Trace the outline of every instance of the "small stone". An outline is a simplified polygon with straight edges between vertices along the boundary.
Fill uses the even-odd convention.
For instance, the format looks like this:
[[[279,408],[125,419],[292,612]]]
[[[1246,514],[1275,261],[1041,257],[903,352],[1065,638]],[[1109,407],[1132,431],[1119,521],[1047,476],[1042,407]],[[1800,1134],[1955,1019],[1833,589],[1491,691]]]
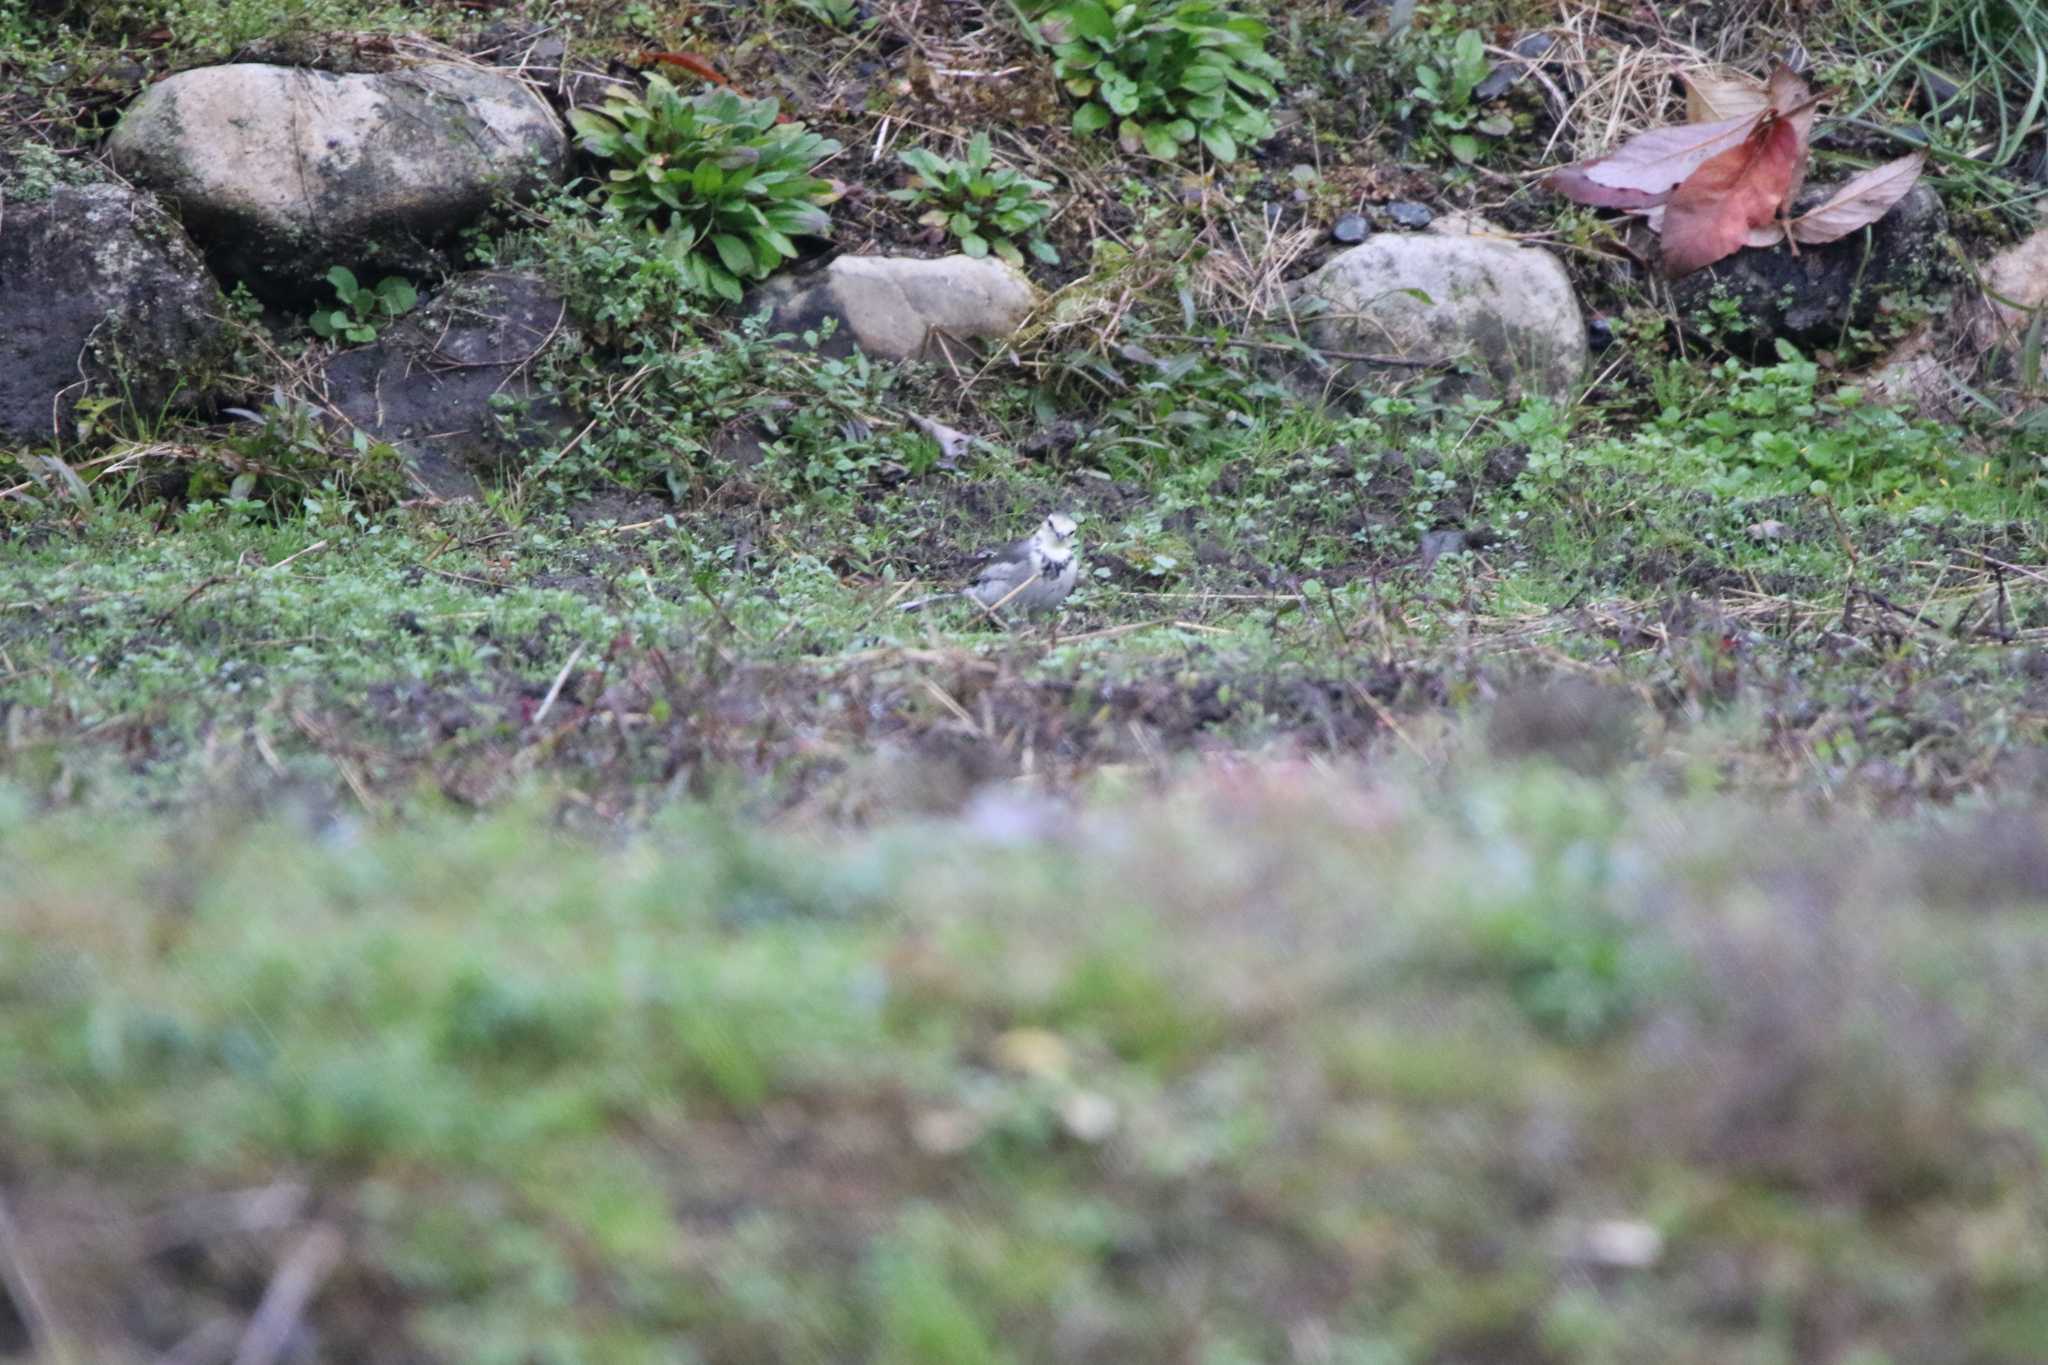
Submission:
[[[1469,540],[1466,532],[1460,529],[1445,529],[1425,532],[1421,539],[1421,568],[1424,573],[1429,572],[1437,560],[1448,554],[1461,554],[1469,548]]]
[[[842,356],[856,347],[879,359],[942,358],[949,346],[981,339],[1001,340],[1015,332],[1038,304],[1041,294],[1022,272],[995,258],[955,255],[937,259],[841,255],[822,273],[799,283],[781,278],[766,283],[746,304],[749,313],[772,305],[771,332],[797,334],[820,329],[827,318],[837,318],[839,328],[821,350]]]
[[[1331,239],[1339,243],[1350,245],[1362,242],[1369,233],[1369,227],[1364,216],[1354,211],[1340,216],[1333,225],[1330,232]]]
[[[1407,229],[1418,230],[1428,227],[1435,217],[1434,212],[1425,205],[1412,201],[1394,201],[1383,208],[1387,216],[1396,226]]]
[[[1483,104],[1504,96],[1522,77],[1526,70],[1520,62],[1497,64],[1480,83],[1473,88],[1471,97],[1474,103]]]
[[[1751,539],[1761,542],[1775,542],[1783,539],[1787,529],[1784,523],[1776,520],[1763,520],[1750,525],[1745,529]]]
[[[1443,236],[1427,233],[1376,233],[1363,243],[1343,249],[1291,291],[1296,302],[1318,301],[1323,307],[1306,328],[1308,340],[1321,351],[1351,353],[1331,358],[1346,385],[1362,387],[1413,383],[1419,366],[1444,371],[1438,401],[1453,402],[1462,397],[1544,396],[1560,402],[1575,398],[1589,360],[1585,322],[1572,283],[1558,258],[1547,251],[1496,238]]]
[[[1572,1258],[1591,1265],[1612,1269],[1639,1270],[1651,1268],[1662,1256],[1663,1238],[1656,1228],[1647,1223],[1633,1220],[1611,1219],[1594,1222],[1579,1229],[1572,1243]]]
[[[1611,320],[1606,318],[1595,318],[1589,322],[1587,332],[1589,345],[1594,353],[1603,352],[1613,344],[1615,338]]]
[[[1025,847],[1055,837],[1068,823],[1068,814],[1064,806],[1041,795],[991,783],[971,799],[960,820],[965,832],[988,844],[1000,847]]]
[[[1093,1091],[1075,1090],[1065,1096],[1058,1105],[1061,1122],[1069,1135],[1084,1143],[1099,1144],[1113,1134],[1118,1124],[1118,1112],[1115,1103],[1107,1097]]]
[[[995,1039],[991,1049],[992,1060],[1001,1068],[1021,1076],[1037,1079],[1056,1080],[1064,1078],[1070,1069],[1071,1059],[1067,1043],[1058,1035],[1046,1029],[1026,1027],[1008,1030]]]
[[[1511,48],[1517,56],[1528,60],[1503,62],[1495,66],[1472,91],[1472,101],[1477,104],[1485,104],[1499,98],[1526,77],[1530,69],[1529,62],[1541,57],[1549,51],[1555,40],[1550,34],[1539,33],[1525,36]]]
[[[985,1125],[978,1115],[963,1109],[926,1110],[914,1118],[911,1132],[912,1140],[921,1151],[934,1156],[953,1156],[965,1151],[979,1139]]]

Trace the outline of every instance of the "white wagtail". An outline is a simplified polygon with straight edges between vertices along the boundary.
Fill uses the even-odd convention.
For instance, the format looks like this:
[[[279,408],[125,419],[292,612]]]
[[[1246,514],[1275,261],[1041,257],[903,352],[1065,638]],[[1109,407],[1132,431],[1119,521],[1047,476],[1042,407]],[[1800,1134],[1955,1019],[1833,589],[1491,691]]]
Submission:
[[[974,575],[960,593],[997,615],[1010,609],[1027,615],[1050,611],[1069,595],[1078,577],[1077,525],[1071,516],[1058,512],[1048,515],[1032,535],[985,555]],[[953,595],[948,592],[902,604],[900,610],[915,610]]]

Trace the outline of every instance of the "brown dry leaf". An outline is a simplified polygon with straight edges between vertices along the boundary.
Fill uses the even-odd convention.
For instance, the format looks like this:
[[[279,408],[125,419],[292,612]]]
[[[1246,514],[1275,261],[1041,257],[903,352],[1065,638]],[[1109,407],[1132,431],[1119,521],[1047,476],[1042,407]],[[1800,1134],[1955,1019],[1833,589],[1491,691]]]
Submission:
[[[1799,127],[1793,119],[1770,116],[1743,143],[1710,159],[1682,183],[1666,203],[1661,236],[1666,274],[1676,277],[1712,264],[1747,244],[1751,231],[1773,222],[1788,197],[1804,162],[1805,146]]]
[[[1749,74],[1731,67],[1715,65],[1683,73],[1681,78],[1687,88],[1687,120],[1692,123],[1703,123],[1753,117],[1771,106],[1764,82]]]
[[[1792,221],[1789,229],[1793,240],[1805,244],[1820,244],[1833,241],[1881,219],[1917,182],[1925,165],[1926,153],[1917,152],[1871,169],[1849,180],[1829,198]]]

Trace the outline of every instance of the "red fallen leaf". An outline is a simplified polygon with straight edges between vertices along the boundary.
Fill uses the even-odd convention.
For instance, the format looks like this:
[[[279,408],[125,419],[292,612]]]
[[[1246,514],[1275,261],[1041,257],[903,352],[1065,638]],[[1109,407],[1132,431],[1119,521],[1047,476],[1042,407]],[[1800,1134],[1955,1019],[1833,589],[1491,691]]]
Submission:
[[[1655,194],[1635,189],[1610,187],[1593,180],[1579,167],[1567,166],[1551,173],[1544,182],[1556,192],[1575,202],[1595,207],[1629,210],[1640,210],[1662,204],[1669,196],[1669,191]]]
[[[705,80],[746,97],[746,92],[720,72],[707,60],[695,54],[686,52],[645,50],[634,55],[639,66],[660,63],[677,66]],[[787,113],[778,113],[776,120],[778,124],[790,123],[791,119]]]
[[[1843,184],[1833,195],[1798,217],[1750,230],[1744,245],[1759,249],[1775,247],[1788,239],[1802,245],[1817,245],[1834,241],[1850,232],[1880,220],[1917,182],[1927,157],[1922,151],[1869,170]],[[1654,209],[1644,215],[1654,228],[1661,227],[1661,209]]]
[[[1817,115],[1818,102],[1805,78],[1779,62],[1766,82],[1765,92],[1769,102],[1769,113],[1790,123],[1793,127],[1797,142],[1797,161],[1780,206],[1788,204],[1797,194],[1806,176],[1812,127]]]
[[[739,88],[706,59],[689,52],[645,50],[635,54],[636,63],[643,66],[658,63],[668,64],[682,68],[703,79],[737,92]]]
[[[1864,172],[1850,179],[1825,201],[1792,220],[1788,228],[1793,239],[1803,244],[1819,244],[1835,241],[1853,231],[1878,221],[1914,187],[1927,161],[1925,152],[1917,152]]]
[[[1638,135],[1605,157],[1571,167],[1552,175],[1552,187],[1568,197],[1576,198],[1572,191],[1588,182],[1605,190],[1625,190],[1658,197],[1667,196],[1710,158],[1742,143],[1756,128],[1764,113],[1704,124],[1686,124],[1654,129]]]
[[[1663,240],[1666,271],[1674,277],[1704,267],[1744,246],[1771,246],[1792,231],[1779,217],[1805,178],[1810,136],[1818,105],[1805,78],[1780,62],[1764,83],[1723,72],[1692,81],[1690,108],[1698,112],[1731,107],[1737,116],[1652,130],[1628,141],[1608,157],[1555,171],[1547,182],[1559,193],[1578,202],[1642,213]]]
[[[1774,221],[1800,174],[1806,151],[1800,127],[1794,119],[1770,114],[1741,144],[1710,159],[1680,185],[1666,203],[1661,235],[1665,273],[1673,278],[1710,265],[1746,245],[1751,231]]]

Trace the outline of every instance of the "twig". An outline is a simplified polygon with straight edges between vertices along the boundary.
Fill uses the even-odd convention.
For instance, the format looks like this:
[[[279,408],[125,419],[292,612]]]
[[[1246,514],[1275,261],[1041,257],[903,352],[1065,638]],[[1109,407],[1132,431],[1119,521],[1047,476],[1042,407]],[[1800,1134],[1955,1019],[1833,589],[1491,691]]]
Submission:
[[[329,539],[322,539],[297,551],[266,567],[267,572],[283,568],[305,556],[327,548],[330,543]]]
[[[1855,572],[1860,566],[1860,555],[1849,536],[1832,499],[1825,495],[1820,495],[1819,500],[1827,511],[1841,545],[1850,561],[1852,579]]]
[[[987,736],[981,727],[958,701],[928,677],[922,677],[919,683],[947,710],[976,736],[985,740]]]
[[[2019,565],[2010,563],[1972,549],[1966,549],[1962,552],[1982,561],[1994,569],[2016,573],[2039,582],[2048,583],[2048,574]]]
[[[543,721],[552,708],[559,696],[570,673],[585,651],[586,644],[579,642],[557,675],[533,717],[533,724],[538,725]]]
[[[229,580],[226,576],[216,575],[203,580],[186,594],[181,600],[155,617],[150,625],[152,629],[160,629],[178,612],[195,600],[212,587]]]
[[[1332,349],[1312,348],[1314,356],[1326,358],[1412,368],[1431,368],[1455,363],[1451,357],[1418,358]],[[1195,344],[1219,344],[1226,346],[1237,346],[1307,356],[1311,348],[1291,344],[1240,337],[1223,339],[1220,343],[1216,338],[1187,334],[1155,333],[1154,339]]]
[[[195,600],[212,587],[232,580],[232,575],[214,575],[204,580],[188,592],[179,602],[156,617],[151,625],[153,629],[160,628],[181,610]],[[264,572],[271,572],[285,567],[302,557],[326,548],[331,542],[326,539],[322,539],[265,567]]]
[[[1063,643],[1076,643],[1115,638],[1160,626],[1165,626],[1200,633],[1226,636],[1235,633],[1228,629],[1196,622],[1165,617],[1151,620],[1108,627],[1064,637]]]
[[[0,1287],[4,1287],[26,1329],[33,1357],[46,1365],[60,1365],[69,1358],[69,1353],[63,1350],[53,1311],[28,1260],[19,1232],[7,1205],[4,1195],[0,1195]]]
[[[437,568],[424,563],[419,566],[423,571],[451,581],[479,586],[497,591],[503,591],[508,585],[504,583]]]
[[[374,816],[379,814],[379,809],[361,773],[350,759],[335,750],[338,742],[333,734],[322,727],[302,710],[294,709],[289,713],[294,725],[320,748],[320,752],[334,764],[344,781],[365,811]]]
[[[1353,680],[1350,685],[1355,694],[1372,710],[1378,720],[1416,757],[1426,762],[1429,757],[1410,736],[1388,708],[1363,685]]]
[[[1168,618],[1162,618],[1114,626],[1081,633],[1066,638],[1066,643],[1075,643],[1116,638],[1170,623]]]
[[[249,1323],[233,1359],[233,1365],[276,1365],[318,1287],[340,1261],[345,1246],[341,1234],[329,1225],[319,1224],[310,1229],[285,1256]]]
[[[970,594],[966,594],[985,614],[990,620],[1007,629],[1009,624],[1000,614],[1000,609],[1030,586],[1039,581],[1042,572],[1035,570],[1031,575],[1014,585],[1002,598],[991,604],[985,604]]]

